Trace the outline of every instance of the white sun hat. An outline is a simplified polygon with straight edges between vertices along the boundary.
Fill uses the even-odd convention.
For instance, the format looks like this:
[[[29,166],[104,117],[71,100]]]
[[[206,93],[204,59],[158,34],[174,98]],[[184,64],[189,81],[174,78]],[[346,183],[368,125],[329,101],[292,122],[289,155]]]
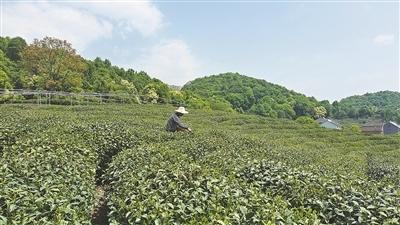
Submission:
[[[184,114],[188,114],[189,112],[185,110],[185,107],[180,107],[174,111],[176,112]]]

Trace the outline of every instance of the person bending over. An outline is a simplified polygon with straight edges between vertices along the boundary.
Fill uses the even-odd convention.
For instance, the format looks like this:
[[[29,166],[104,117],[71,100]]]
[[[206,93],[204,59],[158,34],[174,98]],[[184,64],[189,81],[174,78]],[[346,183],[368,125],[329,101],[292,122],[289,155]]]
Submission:
[[[186,125],[182,123],[180,118],[185,114],[186,114],[190,113],[184,109],[186,108],[182,107],[177,108],[168,120],[166,126],[166,131],[172,132],[181,131],[186,131],[191,132],[191,129]]]

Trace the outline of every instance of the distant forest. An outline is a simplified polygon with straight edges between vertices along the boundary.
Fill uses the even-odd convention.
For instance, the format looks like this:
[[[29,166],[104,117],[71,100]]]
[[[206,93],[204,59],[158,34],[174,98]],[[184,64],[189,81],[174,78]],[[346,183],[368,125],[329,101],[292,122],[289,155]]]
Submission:
[[[368,93],[363,95],[359,95],[348,97],[343,99],[339,102],[332,102],[332,112],[335,118],[351,118],[355,119],[364,118],[370,118],[381,119],[385,121],[389,121],[390,120],[400,122],[400,93],[391,91],[383,91],[379,92],[373,93]]]
[[[88,92],[133,94],[137,103],[167,103],[208,110],[236,111],[242,113],[250,113],[268,117],[294,119],[301,117],[331,117],[339,119],[350,118],[355,119],[370,118],[395,121],[400,122],[400,93],[388,91],[349,97],[338,102],[320,101],[266,81],[245,76],[235,73],[228,73],[199,78],[186,84],[181,90],[168,85],[157,79],[151,77],[144,71],[127,70],[113,65],[108,59],[97,58],[93,60],[88,60],[78,55],[75,49],[67,41],[49,37],[34,41],[29,45],[22,37],[0,37],[0,89],[24,89],[75,92]],[[0,103],[8,100],[0,97],[0,98]]]
[[[206,98],[210,98],[217,97],[222,98],[229,102],[234,109],[240,112],[246,112],[276,118],[284,118],[295,119],[301,116],[318,117],[332,117],[338,119],[343,119],[348,118],[355,119],[368,118],[372,119],[391,120],[400,122],[400,92],[385,91],[359,96],[354,96],[343,99],[340,101],[334,101],[331,105],[328,100],[318,101],[313,97],[308,97],[302,94],[289,90],[284,87],[270,83],[266,81],[245,76],[235,73],[226,73],[197,79],[185,85],[182,90],[199,95]]]

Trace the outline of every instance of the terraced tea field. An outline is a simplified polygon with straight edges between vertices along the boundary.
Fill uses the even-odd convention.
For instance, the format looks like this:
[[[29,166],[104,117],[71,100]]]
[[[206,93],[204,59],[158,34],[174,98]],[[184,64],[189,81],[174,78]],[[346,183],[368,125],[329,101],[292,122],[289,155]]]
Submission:
[[[193,128],[194,133],[168,133],[164,131],[164,123],[174,108],[166,105],[47,106],[43,107],[25,105],[3,106],[0,110],[0,224],[152,224],[156,225],[167,224],[343,224],[400,224],[400,136],[367,136],[347,131],[332,131],[309,125],[302,125],[290,120],[282,120],[214,111],[208,112],[192,110],[182,119]]]

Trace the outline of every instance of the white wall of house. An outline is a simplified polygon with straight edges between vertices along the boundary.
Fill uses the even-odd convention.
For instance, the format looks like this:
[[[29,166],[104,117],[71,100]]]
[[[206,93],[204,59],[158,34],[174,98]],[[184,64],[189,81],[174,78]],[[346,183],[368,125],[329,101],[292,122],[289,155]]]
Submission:
[[[320,126],[325,128],[332,129],[340,129],[337,125],[332,123],[328,121],[325,122],[320,124]]]

